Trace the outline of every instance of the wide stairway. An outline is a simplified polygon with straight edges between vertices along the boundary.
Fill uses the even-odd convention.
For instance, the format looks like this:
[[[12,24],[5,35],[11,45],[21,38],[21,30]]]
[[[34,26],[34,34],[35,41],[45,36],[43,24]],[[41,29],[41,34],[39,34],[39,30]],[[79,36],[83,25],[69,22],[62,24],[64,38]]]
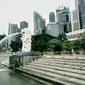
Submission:
[[[59,57],[53,58],[55,57],[48,58],[44,57],[46,58],[43,58],[36,60],[33,62],[29,64],[22,67],[21,68],[22,70],[29,73],[30,74],[37,76],[41,78],[44,78],[45,79],[53,82],[57,85],[85,85],[85,57],[83,57],[85,56],[81,57],[77,56],[79,57],[75,57],[69,56],[71,57]],[[56,84],[59,83],[61,84]]]

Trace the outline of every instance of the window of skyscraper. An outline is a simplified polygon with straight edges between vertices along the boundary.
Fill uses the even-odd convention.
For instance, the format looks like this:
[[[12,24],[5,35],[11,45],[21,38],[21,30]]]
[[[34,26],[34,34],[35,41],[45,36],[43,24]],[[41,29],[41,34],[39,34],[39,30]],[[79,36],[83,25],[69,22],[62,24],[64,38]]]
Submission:
[[[68,32],[67,31],[67,24],[65,24],[64,27],[64,33]]]
[[[66,15],[66,21],[69,21],[69,17],[70,16]]]

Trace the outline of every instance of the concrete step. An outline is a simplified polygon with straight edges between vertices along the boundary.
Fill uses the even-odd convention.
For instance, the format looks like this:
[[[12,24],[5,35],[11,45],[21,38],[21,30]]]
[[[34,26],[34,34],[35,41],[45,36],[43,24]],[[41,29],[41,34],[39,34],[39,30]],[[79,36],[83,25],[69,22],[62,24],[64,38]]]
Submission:
[[[21,70],[22,70],[27,73],[30,74],[43,78],[54,82],[56,83],[62,83],[59,85],[76,85],[78,84],[74,84],[70,82],[62,80],[58,77],[56,78],[50,75],[48,74],[50,73],[48,73],[34,69],[28,68],[30,69],[28,69],[24,67],[22,68],[18,68]],[[57,76],[59,76],[58,74]],[[57,85],[59,84],[55,84]]]
[[[72,60],[85,60],[85,56],[81,57],[77,56],[73,57],[75,56],[71,57],[73,56],[66,56],[68,57],[64,56],[60,56],[56,57],[43,57],[40,59],[59,59]]]
[[[69,62],[76,63],[80,63],[85,64],[85,60],[71,60],[59,59],[45,59],[41,60],[42,59],[38,60],[40,62],[45,61],[54,62],[58,62],[56,61],[61,62]]]
[[[37,62],[41,63],[39,62],[46,63],[52,63],[56,64],[60,64],[64,65],[62,64],[66,65],[77,66],[81,66],[85,67],[85,63],[77,63],[73,62],[75,63],[71,62],[59,61],[53,61],[49,60],[51,61],[47,60],[38,61],[40,60],[37,61]],[[35,61],[35,62],[36,62],[36,61]]]
[[[45,65],[47,64],[44,65],[43,63],[41,64],[34,63],[36,64],[31,63],[30,65],[34,66],[47,68],[56,70],[60,71],[64,71],[68,72],[75,73],[83,75],[85,75],[85,71],[79,70],[73,68],[69,68],[63,67],[63,68],[59,66],[60,67],[56,66]],[[25,67],[28,66],[27,64]]]
[[[84,56],[80,55],[82,56],[62,56],[64,55],[60,56],[62,55],[58,56],[48,57],[44,57],[47,58],[52,59],[53,58],[60,59],[64,58],[63,59],[71,60],[74,59],[72,60],[76,59],[85,60],[85,54]]]
[[[57,74],[58,74],[70,77],[79,79],[84,80],[85,80],[85,75],[81,75],[81,74],[74,73],[63,71],[61,71],[53,69],[46,68],[37,66],[28,65],[27,69],[28,68],[31,68],[41,70],[52,73]]]
[[[85,65],[85,60],[69,60],[63,59],[59,59],[53,58],[55,59],[45,59],[46,62],[46,60],[53,61],[62,61],[60,62],[64,61],[62,62],[67,62],[80,63],[84,63]],[[42,61],[44,60],[40,60],[38,61]]]
[[[9,57],[0,57],[0,64],[2,64],[8,66],[9,66]]]
[[[40,62],[36,61],[38,62],[32,62],[35,64],[41,64],[51,66],[60,67],[65,68],[63,67],[67,68],[71,68],[74,69],[81,70],[85,71],[85,66],[79,65],[75,65],[77,64],[73,65],[67,63],[67,64],[62,63],[58,63],[46,62]]]
[[[53,78],[54,81],[56,79],[57,82],[57,79],[65,82],[64,84],[67,85],[71,85],[75,84],[80,85],[85,85],[85,81],[83,80],[78,79],[70,77],[63,75],[52,73],[48,71],[49,72],[47,72],[43,70],[37,69],[30,67],[29,68],[25,67],[23,68],[27,69],[28,72],[30,69],[30,72],[35,71],[31,74],[35,74],[37,71],[37,74],[41,74],[42,77],[42,75],[47,76]],[[66,82],[70,83],[72,84],[65,84]]]
[[[76,58],[72,58],[74,57],[70,58],[66,57],[68,58],[42,58],[38,60],[36,60],[33,62],[29,64],[24,66],[25,67],[22,67],[20,68],[27,72],[34,75],[38,76],[43,77],[46,79],[52,80],[53,81],[62,83],[66,85],[85,85],[85,58],[75,57]]]

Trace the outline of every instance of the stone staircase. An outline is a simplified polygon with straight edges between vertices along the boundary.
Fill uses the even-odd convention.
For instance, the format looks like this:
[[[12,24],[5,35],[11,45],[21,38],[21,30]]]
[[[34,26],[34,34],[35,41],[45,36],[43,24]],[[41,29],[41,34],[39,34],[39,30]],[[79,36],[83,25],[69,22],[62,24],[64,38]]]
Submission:
[[[85,57],[79,57],[81,56],[75,57],[71,56],[73,57],[60,57],[52,58],[54,57],[48,58],[43,58],[36,60],[33,62],[20,68],[22,70],[30,74],[43,78],[50,81],[55,82],[56,85],[60,85],[61,84],[62,85],[85,85]],[[59,84],[56,83],[61,83]]]
[[[0,57],[0,64],[2,64],[9,67],[9,57]]]

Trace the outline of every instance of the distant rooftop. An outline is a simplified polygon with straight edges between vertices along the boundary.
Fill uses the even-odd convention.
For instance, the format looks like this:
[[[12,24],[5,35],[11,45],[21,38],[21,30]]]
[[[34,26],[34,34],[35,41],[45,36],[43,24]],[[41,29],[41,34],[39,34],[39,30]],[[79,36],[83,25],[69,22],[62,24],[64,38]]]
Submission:
[[[68,7],[62,6],[63,7],[58,7],[58,9],[56,9],[56,12],[63,11],[61,10],[68,9]]]

